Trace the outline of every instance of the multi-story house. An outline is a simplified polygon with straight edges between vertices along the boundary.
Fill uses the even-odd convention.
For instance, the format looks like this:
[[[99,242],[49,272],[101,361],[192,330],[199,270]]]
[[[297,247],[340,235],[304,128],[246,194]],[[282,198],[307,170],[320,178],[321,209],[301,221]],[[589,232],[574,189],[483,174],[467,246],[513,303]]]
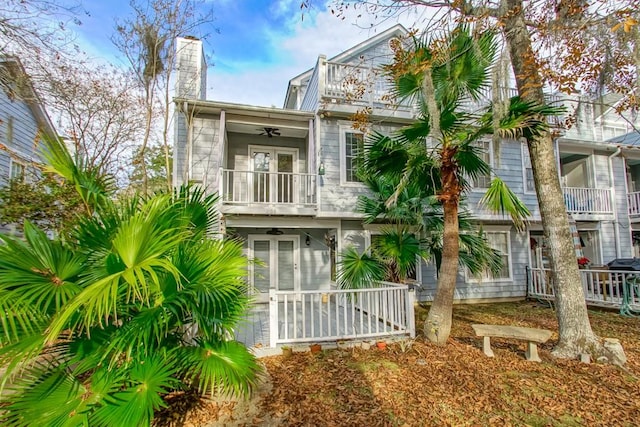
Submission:
[[[20,61],[14,57],[0,58],[0,73],[2,82],[0,90],[0,185],[4,185],[12,178],[27,179],[35,164],[42,162],[40,141],[43,134],[54,138],[57,134],[48,115]]]
[[[373,336],[383,333],[413,333],[410,318],[412,292],[403,285],[388,284],[369,294],[342,294],[335,287],[336,264],[341,250],[351,245],[365,251],[381,229],[379,225],[363,225],[362,216],[356,210],[357,197],[369,191],[356,177],[354,158],[364,135],[352,127],[352,115],[367,106],[374,130],[389,133],[411,122],[415,116],[413,105],[393,105],[388,101],[389,84],[379,71],[379,66],[392,60],[391,41],[408,33],[399,24],[329,59],[320,55],[313,67],[290,80],[283,108],[266,108],[206,100],[206,68],[199,40],[179,39],[174,157],[174,184],[189,182],[201,184],[209,191],[220,193],[221,231],[243,239],[248,256],[263,261],[252,265],[247,276],[254,288],[256,302],[268,307],[270,343]],[[605,141],[629,129],[618,115],[579,98],[557,97],[552,100],[564,104],[576,114],[578,124],[555,139],[559,166],[566,202],[581,253],[597,265],[615,258],[632,256],[632,221],[628,208],[632,187],[627,185],[627,175],[632,183],[636,164],[640,173],[640,161],[632,161],[635,151]],[[488,240],[503,255],[504,267],[499,274],[478,278],[460,270],[455,298],[467,302],[518,299],[526,298],[532,269],[548,263],[527,148],[521,141],[504,140],[497,149],[490,140],[483,142],[487,159],[501,178],[521,197],[532,213],[526,232],[516,230],[508,218],[482,210],[478,204],[490,181],[490,176],[475,179],[467,204],[483,228]],[[418,261],[416,298],[428,301],[434,296],[437,275],[433,265]]]

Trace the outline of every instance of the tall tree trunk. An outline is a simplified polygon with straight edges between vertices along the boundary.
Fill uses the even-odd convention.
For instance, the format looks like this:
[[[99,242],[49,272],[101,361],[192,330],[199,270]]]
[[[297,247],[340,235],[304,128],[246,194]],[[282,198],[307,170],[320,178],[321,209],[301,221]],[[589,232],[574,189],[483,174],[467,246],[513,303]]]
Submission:
[[[438,345],[445,345],[450,334],[452,323],[452,311],[455,287],[457,278],[459,258],[459,229],[458,214],[459,200],[461,191],[453,158],[455,150],[444,147],[442,154],[442,160],[441,177],[443,190],[440,196],[443,206],[444,223],[442,260],[438,275],[436,295],[424,325],[424,333],[428,340]]]
[[[596,356],[602,353],[603,348],[591,328],[571,233],[565,204],[559,180],[553,138],[548,131],[539,137],[527,140],[528,144],[538,200],[545,236],[549,245],[557,315],[559,326],[559,341],[554,351],[554,356],[566,358],[577,358],[582,352]],[[504,18],[504,30],[519,93],[524,100],[540,104],[545,103],[541,80],[536,63],[530,36],[524,19],[522,0],[506,0],[507,12]]]

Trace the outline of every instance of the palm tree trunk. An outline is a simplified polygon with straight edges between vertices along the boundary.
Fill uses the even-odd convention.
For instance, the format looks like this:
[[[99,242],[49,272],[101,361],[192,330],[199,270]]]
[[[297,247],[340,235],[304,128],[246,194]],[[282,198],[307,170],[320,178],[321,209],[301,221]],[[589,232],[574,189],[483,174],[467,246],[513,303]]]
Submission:
[[[558,357],[575,358],[582,353],[596,355],[601,352],[602,346],[592,330],[589,320],[572,238],[570,233],[567,213],[558,176],[558,172],[552,137],[549,132],[545,132],[542,136],[528,140],[532,167],[545,236],[549,244],[550,261],[552,270],[556,305],[556,313],[559,325],[559,341],[553,353]],[[505,35],[520,96],[525,100],[540,104],[544,103],[542,84],[534,57],[530,36],[524,18],[522,0],[506,0],[509,12],[505,19]]]
[[[437,292],[424,325],[424,332],[428,340],[438,345],[445,345],[450,334],[452,323],[452,309],[458,270],[459,239],[458,204],[449,201],[444,203],[444,226],[442,263],[438,273]]]
[[[452,309],[458,270],[459,250],[459,232],[458,209],[461,190],[454,161],[455,150],[449,147],[442,147],[442,165],[441,170],[442,192],[439,197],[443,204],[444,227],[443,234],[443,248],[441,265],[439,270],[436,295],[424,325],[424,333],[428,340],[438,345],[445,345],[450,334],[452,322]]]

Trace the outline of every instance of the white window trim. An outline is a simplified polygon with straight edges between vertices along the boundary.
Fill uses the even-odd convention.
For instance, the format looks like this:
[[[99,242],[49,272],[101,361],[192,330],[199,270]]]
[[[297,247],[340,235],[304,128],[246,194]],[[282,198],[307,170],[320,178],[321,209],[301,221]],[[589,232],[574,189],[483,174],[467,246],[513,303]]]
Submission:
[[[521,142],[521,156],[523,172],[522,177],[523,175],[523,190],[524,194],[536,194],[535,189],[535,181],[533,190],[528,190],[527,185],[527,168],[533,168],[526,165],[525,159],[529,157],[529,163],[531,163],[530,157],[528,149],[528,146],[526,142]]]
[[[478,140],[478,142],[482,141],[483,142],[489,142],[489,165],[491,170],[489,176],[490,174],[490,180],[492,180],[494,176],[493,167],[494,169],[494,145],[492,139],[483,138]],[[472,186],[470,186],[472,192],[479,193],[485,193],[489,188],[483,188]],[[468,180],[471,181],[471,179],[469,176]]]
[[[10,180],[14,179],[13,175],[12,177],[14,164],[22,166],[23,172],[22,182],[27,182],[27,166],[26,162],[14,159],[15,158],[10,158],[9,173],[9,177],[8,175],[9,180]]]
[[[364,138],[364,133],[353,128],[349,126],[343,125],[339,125],[339,146],[340,154],[339,152],[340,160],[340,186],[363,188],[367,186],[364,183],[360,182],[347,181],[346,176],[346,134],[349,133],[361,134]]]
[[[483,227],[483,233],[502,233],[507,235],[508,266],[509,276],[502,278],[478,278],[474,276],[465,268],[465,281],[468,283],[492,283],[513,282],[513,256],[511,244],[511,230],[509,229],[498,227],[490,227]]]

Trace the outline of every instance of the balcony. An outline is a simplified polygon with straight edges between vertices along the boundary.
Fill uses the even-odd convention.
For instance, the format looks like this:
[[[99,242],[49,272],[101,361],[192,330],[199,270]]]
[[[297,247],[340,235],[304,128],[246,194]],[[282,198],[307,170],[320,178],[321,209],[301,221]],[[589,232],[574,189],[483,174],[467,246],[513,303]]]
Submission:
[[[307,89],[300,106],[300,110],[315,111],[320,103],[327,109],[349,106],[353,106],[353,112],[364,107],[393,110],[403,117],[411,119],[418,111],[418,107],[409,101],[398,102],[393,95],[393,85],[385,75],[382,68],[368,66],[327,61],[324,56],[320,56],[307,85]],[[488,86],[480,90],[479,99],[467,99],[462,102],[461,108],[466,111],[473,112],[486,107],[493,101],[492,88]],[[545,101],[553,106],[563,106],[566,100],[565,96],[545,94]],[[500,88],[502,97],[513,97],[518,95],[518,90],[514,88]],[[555,125],[562,121],[562,117],[550,116],[548,120],[550,124]]]
[[[405,102],[398,104],[392,95],[392,85],[383,74],[380,68],[326,61],[325,57],[320,57],[308,84],[307,90],[300,109],[314,111],[320,102],[328,109],[340,106],[352,106],[353,112],[364,107],[379,109],[390,109],[403,113],[409,118],[413,116],[414,106]]]
[[[611,189],[584,188],[574,187],[562,187],[567,212],[575,217],[586,219],[600,219],[597,217],[606,217],[614,214],[613,210],[612,195]]]
[[[630,218],[636,219],[640,219],[640,192],[632,192],[627,195],[628,201],[628,214]]]
[[[220,169],[220,192],[223,213],[270,215],[315,215],[317,206],[316,182],[317,178],[316,174],[280,172],[263,172]]]

